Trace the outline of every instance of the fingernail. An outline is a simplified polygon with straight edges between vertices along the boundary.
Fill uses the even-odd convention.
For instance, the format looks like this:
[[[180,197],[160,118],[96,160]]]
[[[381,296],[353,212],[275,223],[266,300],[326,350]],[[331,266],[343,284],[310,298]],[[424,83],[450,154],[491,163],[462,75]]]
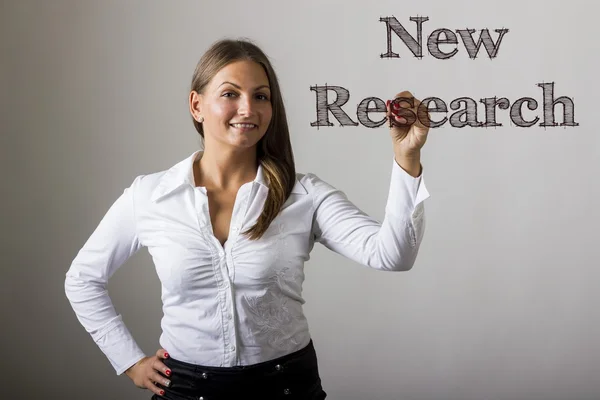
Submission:
[[[405,124],[403,123],[407,123],[407,121],[404,117],[396,116],[395,117],[398,122]]]
[[[169,356],[169,355],[166,351],[164,354],[165,359],[166,358],[170,357]]]
[[[167,370],[165,371],[166,375],[170,376],[171,374],[171,370]]]
[[[159,392],[161,396],[163,396],[165,392],[163,391],[165,390],[162,390]]]
[[[165,386],[169,387],[171,383],[171,381],[169,380],[165,380]]]

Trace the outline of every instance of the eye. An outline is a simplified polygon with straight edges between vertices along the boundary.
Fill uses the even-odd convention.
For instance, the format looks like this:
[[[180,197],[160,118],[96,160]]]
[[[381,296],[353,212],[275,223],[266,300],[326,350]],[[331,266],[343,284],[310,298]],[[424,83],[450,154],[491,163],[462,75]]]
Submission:
[[[269,100],[268,96],[267,96],[263,94],[259,94],[258,93],[257,98],[261,100],[265,100],[267,101]]]
[[[226,97],[232,97],[236,95],[235,93],[231,92],[226,92],[221,96]]]

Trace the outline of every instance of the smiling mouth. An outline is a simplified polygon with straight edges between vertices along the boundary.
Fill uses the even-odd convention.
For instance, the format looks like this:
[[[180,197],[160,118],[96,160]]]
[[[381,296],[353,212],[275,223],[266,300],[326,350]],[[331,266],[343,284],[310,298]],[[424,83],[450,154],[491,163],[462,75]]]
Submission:
[[[258,127],[256,126],[258,125],[247,123],[236,123],[234,124],[230,124],[232,127],[240,129],[250,129]]]

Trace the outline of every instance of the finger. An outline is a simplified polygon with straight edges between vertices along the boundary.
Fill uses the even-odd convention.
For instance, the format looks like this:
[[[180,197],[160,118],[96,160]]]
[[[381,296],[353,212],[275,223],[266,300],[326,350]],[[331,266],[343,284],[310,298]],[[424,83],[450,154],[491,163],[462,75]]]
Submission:
[[[396,124],[409,126],[410,125],[408,120],[405,117],[397,115],[393,115],[394,120]]]
[[[158,359],[155,359],[152,363],[152,368],[157,371],[162,373],[163,374],[168,377],[170,377],[172,372],[165,364]]]
[[[386,105],[386,117],[389,122],[389,127],[392,128],[396,125],[395,118],[395,113],[393,109],[392,108],[394,105],[395,98],[394,100],[387,100]]]
[[[160,359],[166,359],[170,357],[168,353],[165,349],[159,349],[156,353],[157,361],[156,359],[153,363],[153,368],[159,371],[164,374],[164,375],[169,376],[171,375],[171,371],[165,364],[160,361]]]
[[[397,110],[401,108],[410,109],[416,111],[418,106],[421,102],[409,91],[404,91],[397,94],[392,102],[392,110]]]
[[[165,392],[164,389],[161,388],[155,385],[155,383],[150,379],[149,378],[146,382],[145,387],[149,390],[157,395],[162,396],[164,396]]]
[[[408,107],[401,107],[396,110],[393,110],[393,116],[391,120],[395,125],[405,126],[408,127],[415,123],[417,117],[412,108]]]
[[[427,122],[427,112],[422,105],[421,101],[415,98],[413,111],[414,111],[417,117],[415,123],[416,126],[421,127],[423,128]]]
[[[418,99],[413,96],[410,92],[406,91],[398,94],[399,95],[391,105],[391,109],[392,113],[401,117],[404,117],[405,121],[400,118],[395,118],[394,120],[403,125],[414,125],[420,128],[429,128],[431,124],[431,121],[428,108]]]
[[[402,114],[402,110],[413,110],[415,107],[415,102],[416,100],[412,94],[408,91],[404,91],[397,94],[391,104],[391,112],[397,115]]]
[[[159,358],[165,359],[169,357],[169,356],[168,352],[164,349],[158,349],[155,355]]]
[[[416,105],[415,103],[416,109],[417,120],[416,125],[422,128],[429,128],[431,125],[431,117],[429,111],[428,106],[417,100]]]
[[[412,93],[409,91],[403,91],[399,93],[393,98],[405,97],[403,98],[410,98],[414,97]]]
[[[149,377],[149,378],[153,384],[158,385],[162,385],[166,387],[169,387],[171,383],[170,379],[166,378],[158,373],[157,372],[153,372]]]
[[[416,122],[417,116],[415,102],[419,103],[418,100],[414,98],[410,92],[405,91],[398,94],[391,102],[389,107],[391,114],[398,117],[397,119],[390,115],[390,122],[396,125],[405,125],[409,126]]]
[[[391,115],[392,114],[397,110],[400,108],[399,102],[399,98],[396,97],[391,100],[387,100],[386,105],[386,110],[387,114]]]

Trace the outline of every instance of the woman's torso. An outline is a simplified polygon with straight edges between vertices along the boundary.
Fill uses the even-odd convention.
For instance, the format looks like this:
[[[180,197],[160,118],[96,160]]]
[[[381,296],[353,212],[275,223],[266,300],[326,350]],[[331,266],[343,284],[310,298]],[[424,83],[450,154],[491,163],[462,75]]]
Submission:
[[[215,366],[249,365],[275,358],[303,348],[310,340],[307,321],[303,313],[302,284],[304,280],[304,265],[314,244],[311,232],[313,204],[305,187],[297,180],[293,190],[278,216],[272,222],[262,238],[252,241],[241,233],[254,225],[261,212],[268,192],[260,169],[256,180],[242,185],[235,196],[223,196],[217,199],[214,209],[220,212],[212,216],[216,229],[214,231],[210,213],[210,195],[205,188],[188,184],[179,185],[175,175],[159,174],[145,176],[148,194],[135,197],[136,221],[140,243],[149,250],[162,286],[163,311],[161,344],[174,358],[197,364]]]

